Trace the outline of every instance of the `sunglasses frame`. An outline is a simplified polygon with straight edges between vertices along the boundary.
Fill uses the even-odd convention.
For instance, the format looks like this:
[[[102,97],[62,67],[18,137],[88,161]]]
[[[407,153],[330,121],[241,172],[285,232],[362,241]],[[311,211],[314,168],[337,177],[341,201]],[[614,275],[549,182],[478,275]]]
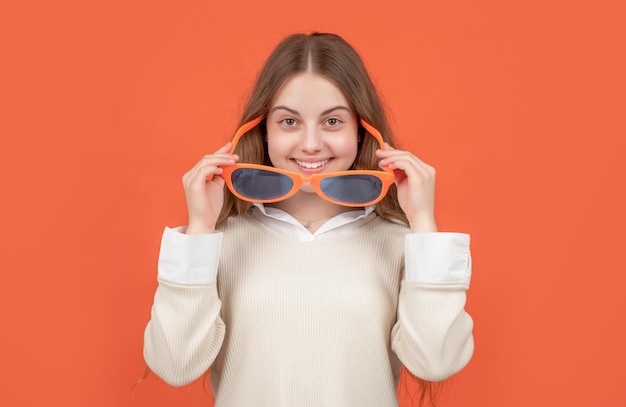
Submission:
[[[373,205],[383,199],[395,178],[393,171],[390,168],[384,171],[374,170],[351,170],[314,174],[306,176],[299,173],[264,165],[245,163],[237,163],[233,165],[221,167],[223,171],[221,175],[230,191],[238,198],[248,202],[265,203],[278,202],[289,198],[297,193],[305,182],[309,182],[316,194],[328,201],[335,204],[351,207],[361,207]],[[233,172],[238,169],[247,169],[256,169],[281,174],[288,177],[293,181],[293,185],[289,192],[276,198],[253,200],[238,193],[233,186],[231,177]],[[336,200],[326,195],[321,188],[321,183],[323,179],[334,177],[347,175],[370,175],[376,177],[382,181],[382,187],[381,192],[377,198],[369,202],[359,203],[349,203]],[[233,138],[231,152],[229,153],[233,154],[236,146],[240,139],[249,131],[258,125],[262,120],[264,116],[261,116],[243,124],[236,132]],[[371,125],[360,118],[360,122],[369,134],[373,136],[379,143],[382,149],[384,141],[380,132]]]

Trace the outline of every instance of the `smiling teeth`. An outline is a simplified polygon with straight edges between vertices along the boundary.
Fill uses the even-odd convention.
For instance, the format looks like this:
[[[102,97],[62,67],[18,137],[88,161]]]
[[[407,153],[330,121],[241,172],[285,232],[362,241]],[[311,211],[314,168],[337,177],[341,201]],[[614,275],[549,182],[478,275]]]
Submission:
[[[296,160],[294,161],[300,166],[309,169],[315,169],[327,164],[327,163],[331,160],[327,159],[326,160],[315,162],[307,162]]]

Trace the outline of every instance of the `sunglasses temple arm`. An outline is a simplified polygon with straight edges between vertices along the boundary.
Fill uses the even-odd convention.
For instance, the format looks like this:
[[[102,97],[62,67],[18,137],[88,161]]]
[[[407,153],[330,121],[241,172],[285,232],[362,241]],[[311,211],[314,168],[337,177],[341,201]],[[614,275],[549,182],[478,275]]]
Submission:
[[[232,146],[230,154],[233,154],[236,146],[240,138],[249,131],[255,127],[260,123],[263,118],[264,117],[260,116],[252,120],[243,124],[236,132],[233,138],[232,142]]]
[[[381,134],[378,130],[368,123],[362,119],[360,119],[360,121],[364,128],[379,142],[381,150],[383,148],[384,140]],[[386,172],[390,173],[394,175],[393,171],[391,169],[387,168]]]

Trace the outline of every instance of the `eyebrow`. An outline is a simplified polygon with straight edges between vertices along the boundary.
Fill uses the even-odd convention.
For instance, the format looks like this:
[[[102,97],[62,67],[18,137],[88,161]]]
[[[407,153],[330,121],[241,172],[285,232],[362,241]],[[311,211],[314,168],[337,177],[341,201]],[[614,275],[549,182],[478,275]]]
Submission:
[[[347,107],[342,105],[338,105],[338,106],[333,107],[324,111],[319,116],[323,116],[332,112],[336,110],[343,110],[347,111],[351,113],[353,111]],[[282,105],[278,105],[271,109],[270,113],[280,109],[281,109],[285,110],[295,115],[300,115],[300,113],[296,110],[287,107]]]

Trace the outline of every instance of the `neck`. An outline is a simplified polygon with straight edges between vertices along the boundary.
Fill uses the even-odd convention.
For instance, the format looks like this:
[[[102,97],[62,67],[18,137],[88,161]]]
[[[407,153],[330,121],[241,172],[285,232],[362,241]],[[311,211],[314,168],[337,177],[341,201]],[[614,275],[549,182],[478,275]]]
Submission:
[[[319,222],[327,220],[341,213],[351,210],[351,208],[331,203],[318,196],[314,193],[309,193],[301,191],[295,195],[288,199],[283,201],[273,203],[270,205],[286,212],[303,223],[315,221]]]

